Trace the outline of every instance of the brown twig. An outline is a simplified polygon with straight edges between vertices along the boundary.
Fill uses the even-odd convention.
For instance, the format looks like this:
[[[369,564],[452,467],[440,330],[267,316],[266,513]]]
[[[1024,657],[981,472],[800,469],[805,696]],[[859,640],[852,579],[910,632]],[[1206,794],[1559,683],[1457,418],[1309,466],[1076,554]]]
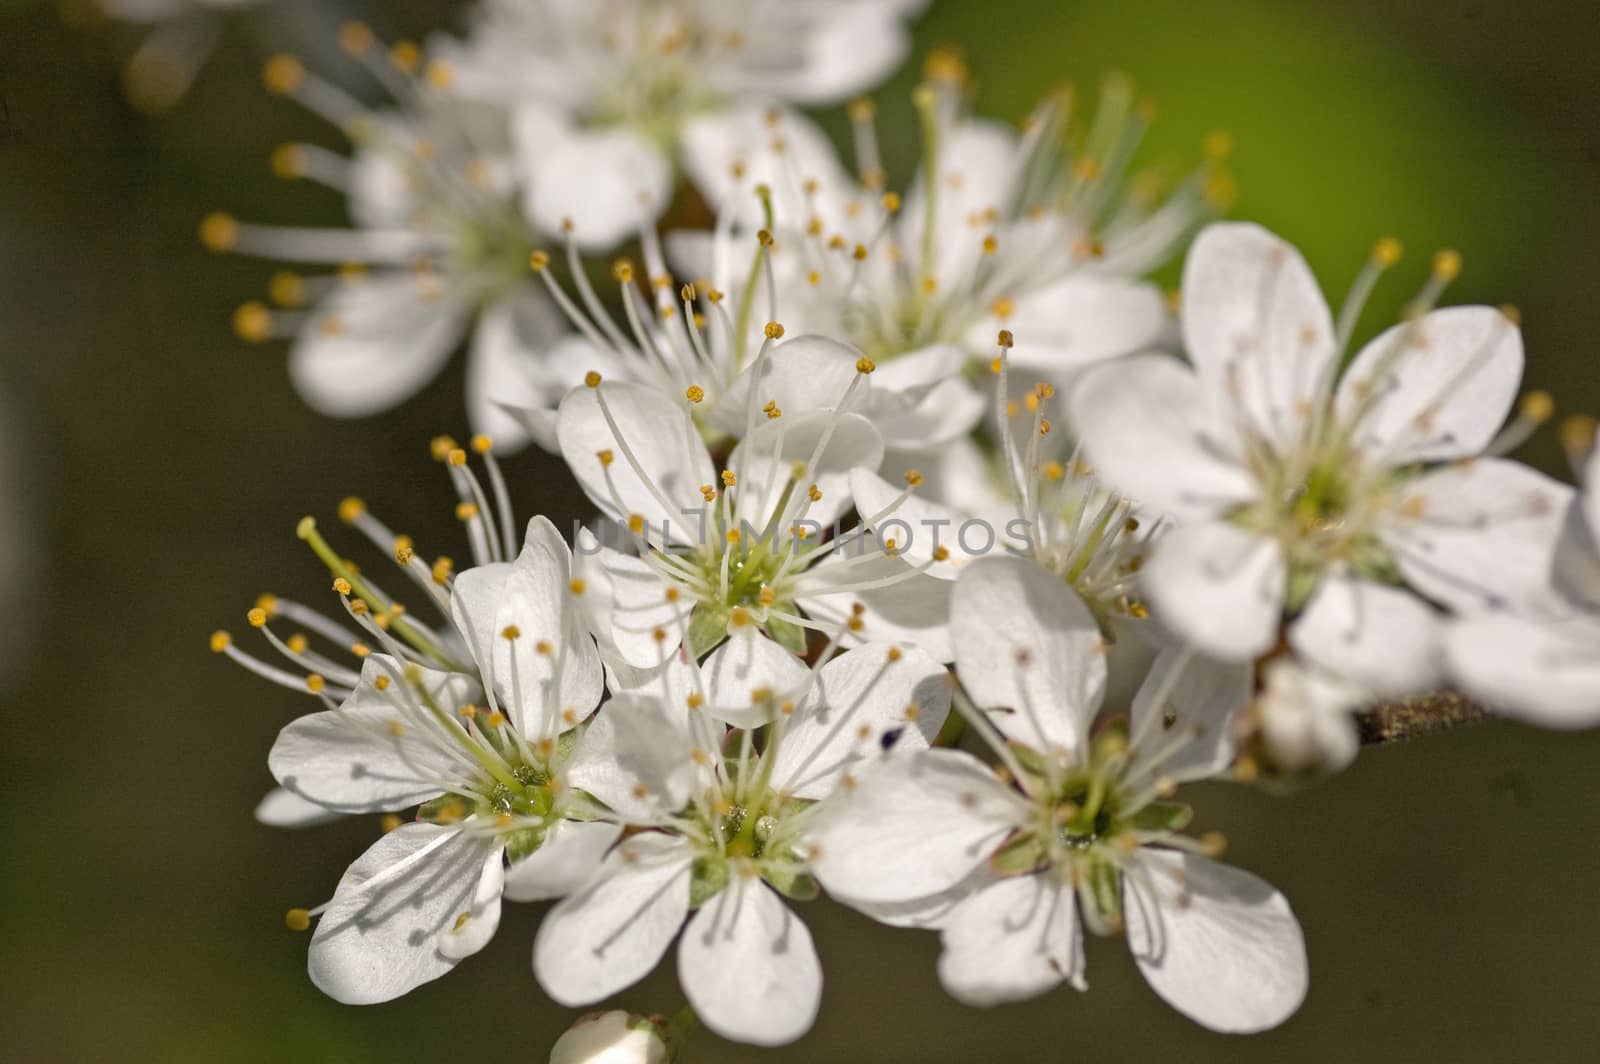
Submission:
[[[1485,708],[1452,691],[1443,691],[1378,705],[1357,715],[1358,732],[1363,745],[1393,742],[1445,730],[1488,719],[1490,715]]]

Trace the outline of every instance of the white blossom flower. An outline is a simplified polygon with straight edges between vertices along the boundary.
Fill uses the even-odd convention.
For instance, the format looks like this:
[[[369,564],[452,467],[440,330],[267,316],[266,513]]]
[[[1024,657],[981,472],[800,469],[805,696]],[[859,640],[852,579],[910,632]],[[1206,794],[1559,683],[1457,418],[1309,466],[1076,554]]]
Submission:
[[[825,535],[849,508],[851,471],[878,466],[884,446],[870,420],[850,411],[875,367],[844,346],[819,337],[799,337],[778,347],[774,329],[756,357],[738,400],[747,413],[741,438],[719,472],[688,412],[696,396],[674,399],[640,385],[603,381],[598,372],[561,403],[557,429],[562,453],[582,486],[634,552],[629,554],[604,543],[578,542],[585,575],[597,585],[590,607],[605,612],[592,623],[633,667],[649,667],[684,642],[701,657],[734,631],[749,625],[797,653],[805,649],[807,630],[829,635],[842,628],[849,642],[873,640],[912,643],[947,661],[948,585],[883,550],[868,535]]]
[[[884,760],[820,807],[808,829],[814,874],[829,893],[849,902],[911,905],[955,891],[963,896],[939,918],[943,944],[938,973],[947,990],[968,1004],[989,1005],[1033,997],[1063,983],[1085,988],[1084,929],[1106,933],[1125,928],[1134,959],[1152,988],[1179,1011],[1215,1031],[1256,1031],[1279,1024],[1296,1009],[1307,988],[1307,965],[1301,931],[1284,898],[1263,881],[1211,860],[1219,840],[1183,836],[1189,809],[1166,800],[1177,783],[1217,775],[1232,759],[1229,718],[1249,698],[1250,668],[1211,664],[1182,649],[1164,652],[1132,703],[1130,718],[1093,730],[1106,676],[1098,625],[1070,588],[1023,558],[976,560],[958,578],[952,620],[958,676],[975,705],[966,716],[1004,762],[1000,775],[965,752],[934,750]]]
[[[1240,742],[1247,750],[1240,758],[1240,778],[1290,782],[1340,772],[1354,761],[1361,743],[1353,714],[1377,701],[1371,693],[1338,677],[1291,658],[1275,658],[1261,668],[1262,689],[1239,722]]]
[[[1253,224],[1215,224],[1199,235],[1184,273],[1182,325],[1193,367],[1161,355],[1140,356],[1093,369],[1070,396],[1071,417],[1100,476],[1141,503],[1176,518],[1143,569],[1145,593],[1159,621],[1210,655],[1231,660],[1254,659],[1275,646],[1286,613],[1290,646],[1302,657],[1386,696],[1428,689],[1442,676],[1437,605],[1464,615],[1496,610],[1538,578],[1535,549],[1560,517],[1568,489],[1524,466],[1499,458],[1548,415],[1549,397],[1530,394],[1518,419],[1500,431],[1520,382],[1523,360],[1519,330],[1509,313],[1484,306],[1427,310],[1460,267],[1454,253],[1442,252],[1410,318],[1373,339],[1341,373],[1340,362],[1366,295],[1400,250],[1394,240],[1381,241],[1336,323],[1302,257],[1284,241]]]
[[[1168,316],[1160,290],[1137,278],[1169,255],[1208,213],[1205,172],[1190,178],[1163,204],[1145,181],[1135,194],[1123,194],[1125,171],[1145,126],[1125,80],[1109,82],[1084,150],[1075,156],[1062,149],[1068,101],[1054,98],[1040,107],[1021,133],[1002,123],[965,117],[957,99],[966,74],[958,59],[943,51],[930,60],[930,77],[916,96],[925,151],[916,177],[904,194],[886,191],[871,106],[862,100],[852,108],[859,175],[853,178],[818,131],[799,116],[752,108],[697,126],[686,139],[689,173],[721,214],[771,235],[761,245],[771,264],[744,270],[748,255],[730,271],[736,281],[773,284],[785,294],[784,321],[798,330],[845,338],[901,380],[907,400],[884,435],[907,448],[937,447],[966,433],[983,413],[983,400],[959,375],[970,356],[987,357],[998,329],[1009,328],[1025,339],[1025,367],[1057,379],[1076,367],[1148,347],[1166,333]],[[704,234],[673,234],[669,248],[674,264],[692,277],[713,272],[728,248]]]
[[[909,44],[903,22],[922,8],[924,0],[665,0],[642,5],[629,0],[489,0],[468,40],[446,50],[463,73],[455,91],[514,110],[513,123],[529,218],[550,231],[570,218],[578,240],[589,251],[611,247],[660,214],[671,198],[680,148],[695,129],[752,99],[808,105],[837,102],[876,83],[899,64]]]
[[[656,671],[657,692],[620,693],[598,714],[571,766],[571,780],[615,810],[633,829],[604,861],[592,879],[549,912],[535,939],[533,962],[538,981],[556,1002],[575,1007],[606,998],[649,973],[683,927],[678,953],[678,978],[698,1018],[725,1038],[758,1045],[783,1045],[809,1030],[820,1004],[822,969],[806,927],[782,900],[814,897],[804,836],[811,809],[864,764],[879,759],[884,748],[927,749],[950,706],[949,676],[937,662],[915,650],[870,643],[827,660],[810,673],[797,659],[757,636],[725,642],[700,668],[679,652]],[[758,753],[753,732],[763,724],[766,736]],[[728,717],[745,725],[724,735]]]
[[[598,651],[573,601],[582,591],[566,542],[544,517],[530,521],[521,553],[508,562],[501,530],[475,512],[466,518],[490,548],[487,560],[452,577],[449,559],[425,566],[406,537],[395,537],[353,498],[341,507],[341,517],[379,543],[395,542],[396,560],[447,618],[442,629],[426,624],[338,556],[307,517],[298,533],[330,567],[349,621],[360,627],[370,645],[344,626],[293,602],[273,598],[251,610],[250,620],[294,665],[316,670],[304,679],[238,651],[224,632],[213,636],[213,647],[265,678],[311,690],[330,707],[287,724],[272,749],[268,764],[283,789],[264,800],[259,815],[270,822],[300,825],[312,819],[307,803],[333,813],[368,814],[419,807],[415,823],[394,826],[349,868],[326,905],[289,911],[289,926],[301,930],[319,915],[310,950],[310,977],[330,996],[347,1003],[385,1002],[442,975],[485,945],[498,925],[502,897],[525,901],[558,896],[584,882],[623,829],[602,819],[608,812],[570,783],[570,765],[586,744],[580,726],[601,701],[603,674]],[[272,629],[273,618],[286,618],[350,647],[360,662],[359,673],[312,649],[303,635],[282,639]],[[457,450],[447,461],[465,495],[476,488]]]
[[[504,450],[526,442],[519,424],[500,407],[529,398],[529,364],[564,332],[560,317],[533,279],[528,263],[538,241],[517,207],[504,116],[446,93],[456,72],[403,41],[385,52],[365,26],[349,22],[339,37],[344,50],[393,93],[395,106],[374,112],[287,54],[269,59],[263,76],[270,91],[290,97],[348,134],[356,148],[349,159],[313,144],[285,144],[272,153],[273,168],[282,177],[309,179],[343,194],[354,226],[346,230],[245,224],[222,212],[209,215],[201,225],[201,240],[212,249],[337,268],[315,277],[281,271],[269,286],[276,311],[254,300],[235,311],[234,328],[247,341],[293,338],[289,371],[295,387],[315,410],[338,417],[362,417],[396,406],[430,382],[469,332],[472,336],[466,387],[470,423]]]
[[[671,1056],[658,1028],[650,1019],[636,1016],[622,1010],[610,1010],[602,1013],[583,1017],[558,1039],[552,1049],[549,1064],[669,1064]]]
[[[1540,553],[1550,559],[1550,583],[1504,613],[1466,619],[1455,624],[1447,640],[1451,678],[1493,711],[1546,727],[1577,728],[1600,724],[1600,450],[1595,447],[1595,424],[1587,419],[1573,419],[1563,429],[1569,447],[1584,469],[1584,491],[1570,503],[1552,552]]]

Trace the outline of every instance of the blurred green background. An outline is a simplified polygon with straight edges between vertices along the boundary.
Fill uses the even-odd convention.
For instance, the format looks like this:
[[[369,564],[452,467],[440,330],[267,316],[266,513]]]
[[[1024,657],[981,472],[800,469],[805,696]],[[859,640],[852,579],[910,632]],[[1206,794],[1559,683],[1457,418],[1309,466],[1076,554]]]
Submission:
[[[139,117],[119,95],[120,33],[69,31],[49,5],[8,2],[0,25],[0,429],[19,486],[0,476],[7,517],[31,520],[32,538],[1,531],[33,597],[0,611],[0,834],[0,1057],[22,1061],[540,1059],[573,1016],[541,998],[527,968],[538,907],[512,907],[493,945],[449,977],[386,1007],[348,1009],[323,998],[304,977],[306,938],[283,930],[283,910],[325,899],[346,863],[379,831],[375,818],[290,834],[256,826],[249,811],[270,783],[264,755],[278,727],[313,704],[254,681],[205,649],[214,626],[239,628],[257,592],[269,589],[318,602],[327,580],[291,532],[303,512],[327,517],[349,491],[435,551],[456,546],[446,483],[425,452],[433,432],[464,432],[458,361],[429,394],[371,422],[332,422],[309,413],[289,390],[280,346],[245,347],[228,330],[231,308],[261,292],[272,266],[206,255],[193,238],[201,214],[222,207],[248,219],[337,223],[341,207],[328,193],[274,181],[265,159],[285,139],[338,139],[258,84],[262,51],[293,37],[257,16],[233,21],[193,94],[166,119]],[[1228,833],[1232,859],[1285,890],[1305,925],[1314,978],[1305,1007],[1279,1031],[1249,1040],[1209,1035],[1167,1009],[1146,989],[1119,942],[1090,943],[1091,989],[983,1013],[951,1003],[934,982],[935,936],[886,930],[828,903],[806,908],[828,972],[823,1013],[814,1033],[770,1061],[1368,1060],[1557,1061],[1592,1059],[1600,1037],[1600,735],[1563,736],[1498,723],[1366,752],[1351,772],[1288,800],[1219,785],[1199,793],[1200,823]],[[1018,117],[1050,85],[1126,69],[1162,107],[1148,156],[1194,157],[1207,129],[1231,130],[1241,195],[1234,214],[1267,223],[1303,248],[1337,301],[1376,237],[1392,232],[1412,251],[1371,307],[1364,330],[1374,332],[1421,283],[1433,248],[1459,247],[1467,269],[1446,300],[1517,304],[1523,312],[1531,385],[1552,389],[1562,410],[1600,413],[1600,64],[1600,15],[1590,2],[1129,0],[1120,3],[938,0],[917,29],[919,56],[937,41],[960,41],[975,71],[980,111]],[[569,519],[580,504],[559,466],[529,454],[509,466],[521,507]],[[460,14],[451,3],[360,4],[382,32],[419,34]],[[680,1003],[669,964],[620,1000],[632,1008],[672,1011]],[[738,1062],[764,1056],[705,1036],[691,1059]],[[906,116],[907,74],[880,93],[884,122]],[[1560,464],[1549,432],[1529,450],[1548,469]],[[889,128],[885,141],[904,158],[912,137]]]

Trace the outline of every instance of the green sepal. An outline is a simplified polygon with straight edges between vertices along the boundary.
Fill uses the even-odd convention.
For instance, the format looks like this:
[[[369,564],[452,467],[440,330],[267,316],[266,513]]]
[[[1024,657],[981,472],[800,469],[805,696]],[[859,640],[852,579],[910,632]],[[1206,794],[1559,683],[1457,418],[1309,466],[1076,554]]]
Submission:
[[[1052,764],[1047,756],[1029,746],[1015,742],[1008,743],[1010,751],[1021,768],[1031,776],[1041,780],[1048,779],[1052,772]]]
[[[577,744],[587,730],[588,722],[583,722],[560,733],[557,738],[556,745],[557,754],[556,758],[557,764],[564,764],[570,757]]]
[[[1089,891],[1098,912],[1108,924],[1117,925],[1121,919],[1121,901],[1120,876],[1114,864],[1104,860],[1095,860],[1090,863],[1087,880]]]
[[[1125,822],[1127,826],[1135,830],[1156,832],[1163,831],[1173,832],[1180,831],[1188,825],[1192,819],[1193,811],[1189,804],[1178,802],[1157,801],[1149,804],[1126,818]]]
[[[728,611],[700,604],[692,610],[687,639],[690,655],[698,660],[727,638]]]
[[[998,875],[1005,876],[1024,874],[1035,871],[1045,863],[1046,851],[1042,840],[1034,832],[1017,832],[989,859],[990,868]]]
[[[419,807],[416,819],[420,822],[440,824],[450,824],[458,822],[474,811],[473,803],[460,795],[445,794],[424,803]]]
[[[1290,613],[1298,612],[1307,604],[1320,582],[1321,568],[1296,563],[1290,567],[1285,591],[1285,610]]]
[[[545,838],[546,830],[542,828],[528,828],[513,832],[505,836],[505,847],[508,860],[513,864],[529,856],[541,847]]]
[[[796,623],[773,617],[769,614],[763,626],[768,635],[782,647],[798,655],[804,655],[807,650],[807,639],[805,629]]]
[[[696,859],[691,866],[691,874],[690,909],[698,908],[714,897],[726,887],[729,875],[727,863],[719,858],[702,857]]]
[[[763,878],[777,891],[790,899],[798,901],[814,901],[820,894],[820,889],[815,879],[806,871],[793,871],[778,869],[770,869],[763,872]]]

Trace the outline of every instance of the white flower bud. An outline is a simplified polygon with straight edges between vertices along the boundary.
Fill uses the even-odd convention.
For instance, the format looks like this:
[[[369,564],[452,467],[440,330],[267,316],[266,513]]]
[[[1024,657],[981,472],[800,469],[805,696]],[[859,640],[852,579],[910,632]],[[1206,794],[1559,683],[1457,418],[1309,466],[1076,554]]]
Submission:
[[[1364,691],[1339,679],[1289,660],[1277,660],[1265,667],[1265,688],[1255,706],[1261,746],[1277,770],[1286,774],[1324,774],[1340,771],[1353,761],[1360,745],[1352,713],[1370,700]]]
[[[622,1010],[613,1010],[581,1018],[557,1041],[551,1052],[550,1064],[667,1064],[669,1058],[668,1049],[657,1028],[647,1020]]]

